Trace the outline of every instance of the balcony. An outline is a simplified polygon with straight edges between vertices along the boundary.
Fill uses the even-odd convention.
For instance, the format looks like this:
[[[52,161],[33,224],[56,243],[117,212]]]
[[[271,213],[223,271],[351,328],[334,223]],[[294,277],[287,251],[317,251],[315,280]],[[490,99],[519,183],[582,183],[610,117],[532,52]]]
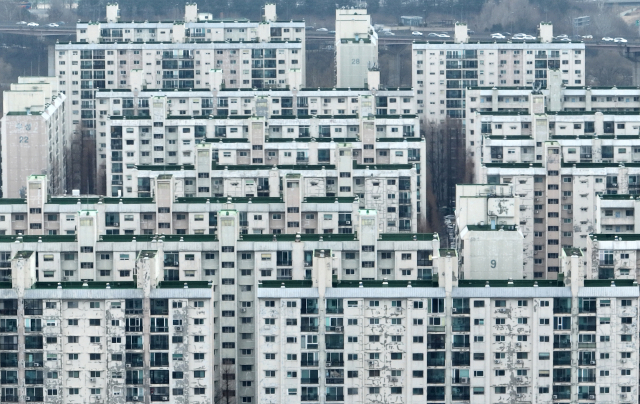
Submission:
[[[581,383],[595,383],[596,381],[596,376],[594,375],[592,376],[579,376],[578,378],[578,382]]]
[[[25,380],[25,384],[34,385],[43,384],[43,378],[26,378]]]
[[[326,400],[327,402],[332,401],[330,402],[340,401],[344,401],[344,395],[340,395],[326,395]]]
[[[43,314],[43,310],[41,309],[29,309],[25,308],[24,310],[24,314],[27,315],[41,315]]]
[[[467,377],[453,377],[452,379],[452,383],[455,384],[469,385],[469,378]]]
[[[344,378],[326,378],[325,380],[326,384],[344,384]]]
[[[457,401],[468,401],[470,400],[470,396],[469,393],[459,393],[461,394],[452,393],[452,400]]]
[[[571,382],[571,378],[570,375],[566,375],[564,376],[554,376],[553,378],[553,382],[556,383],[569,383]]]
[[[317,361],[301,361],[301,367],[318,367],[319,365],[319,361],[315,360]]]
[[[440,342],[442,343],[428,343],[427,345],[427,349],[445,349],[446,345],[444,342]]]
[[[296,159],[296,163],[299,164],[307,164],[309,162],[309,158],[307,157],[297,157]]]
[[[444,392],[428,392],[427,397],[427,401],[443,401],[445,400],[445,396]]]
[[[318,401],[319,397],[318,394],[305,394],[301,395],[301,401]]]
[[[427,332],[430,333],[442,333],[446,331],[446,326],[442,325],[428,325],[427,328]],[[433,349],[437,349],[439,348],[435,348]]]
[[[343,333],[344,331],[344,327],[342,326],[326,326],[326,332],[332,332]]]
[[[301,380],[301,384],[317,384],[319,383],[319,379],[317,378],[302,378]]]
[[[4,360],[0,361],[0,368],[11,368],[18,367],[18,363],[17,359],[15,360]]]
[[[292,260],[277,260],[277,266],[292,266]]]
[[[596,399],[595,392],[591,393],[578,393],[578,399],[594,400]]]
[[[453,348],[469,348],[470,345],[469,342],[461,342],[457,343],[454,341],[452,345]]]
[[[144,379],[140,378],[126,378],[125,383],[128,384],[136,385],[140,385],[144,383]]]
[[[339,220],[338,223],[339,226],[351,226],[352,221],[350,220]]]
[[[570,393],[554,393],[553,396],[553,400],[570,400],[571,396]]]
[[[571,309],[572,308],[563,306],[553,307],[553,313],[556,314],[563,314],[561,313],[569,314],[571,313]]]
[[[37,361],[25,362],[25,367],[42,367],[43,365],[43,361],[41,360],[39,361]],[[17,367],[17,364],[16,365]]]
[[[144,365],[144,363],[142,359],[138,360],[133,360],[125,363],[129,367],[143,367]]]
[[[595,349],[596,347],[596,342],[579,342],[578,344],[578,348],[588,348]]]
[[[327,366],[325,367],[343,367],[344,365],[344,361],[334,360],[330,360],[332,361],[327,360],[326,363]]]
[[[153,367],[167,367],[169,366],[169,362],[168,359],[164,360],[153,360],[153,358],[150,362],[150,366]]]
[[[16,378],[3,378],[1,379],[0,380],[0,384],[17,384],[17,382],[18,382]]]
[[[301,328],[301,332],[318,332],[318,326],[308,325],[302,325]]]
[[[554,342],[553,346],[555,350],[556,349],[569,349],[571,348],[571,344],[568,340],[567,342]]]
[[[0,402],[18,402],[18,396],[10,395],[4,395],[0,396]]]
[[[301,314],[318,314],[319,311],[317,307],[314,308],[310,307],[305,307],[301,308]],[[306,266],[306,263],[305,264]]]
[[[579,359],[579,366],[594,366],[596,365],[596,361],[591,359]]]
[[[571,360],[570,357],[568,358],[554,358],[553,365],[556,366],[562,366],[569,365],[571,364]]]
[[[18,349],[18,345],[17,343],[15,344],[11,343],[13,344],[0,344],[0,350],[16,350]]]
[[[151,401],[169,401],[169,396],[167,395],[151,395]]]
[[[5,316],[16,316],[17,314],[17,309],[13,308],[15,309],[0,309],[0,315]]]
[[[44,400],[43,396],[25,396],[25,401],[38,402],[43,402]]]
[[[326,309],[326,313],[329,314],[343,314],[343,308],[341,307],[330,307]]]

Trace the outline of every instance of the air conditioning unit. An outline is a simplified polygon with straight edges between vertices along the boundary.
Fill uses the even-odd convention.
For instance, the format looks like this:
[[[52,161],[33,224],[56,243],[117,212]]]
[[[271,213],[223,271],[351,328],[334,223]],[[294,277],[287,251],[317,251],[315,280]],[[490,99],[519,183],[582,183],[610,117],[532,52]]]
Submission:
[[[538,214],[540,212],[537,210],[535,210],[535,214]]]
[[[31,397],[29,396],[25,396],[25,401],[31,401]]]
[[[169,399],[169,397],[163,397],[163,401],[168,401]]]
[[[523,378],[522,380],[522,377],[516,377],[516,381],[518,382],[522,382]]]
[[[241,312],[244,313],[246,312],[246,308],[241,308]]]
[[[622,364],[623,363],[626,363],[626,359],[621,359]]]
[[[125,364],[126,369],[127,368],[130,368],[131,366],[131,364]]]
[[[523,361],[521,360],[517,360],[516,363],[519,364],[523,364]]]
[[[403,311],[402,310],[402,308],[400,307],[396,307],[396,311],[399,312]]]
[[[567,196],[563,196],[562,199],[565,200],[567,199]]]
[[[391,378],[391,382],[398,382],[398,378]]]
[[[465,384],[467,384],[469,382],[469,378],[465,377],[461,377],[460,379],[460,383]]]
[[[456,313],[457,312],[457,308],[452,308],[452,313]]]
[[[38,363],[34,363],[33,366],[36,367],[40,367],[40,364]]]
[[[326,362],[326,367],[331,367],[331,364],[333,363],[329,362]]]
[[[524,394],[517,394],[517,398],[523,398],[524,396]]]
[[[67,277],[63,277],[62,280],[64,281],[68,281],[69,278]]]
[[[520,341],[519,343],[518,341],[515,345],[516,347],[520,347],[521,345]]]
[[[374,366],[374,361],[369,361],[369,366]]]
[[[100,395],[95,395],[95,397],[98,401],[101,397]]]
[[[626,397],[627,399],[626,394],[620,394],[620,398],[622,399],[626,399]],[[595,399],[595,396],[590,396],[590,399]]]
[[[341,332],[343,331],[343,327],[335,327],[335,331],[337,332]]]
[[[499,360],[494,360],[495,365],[496,364],[500,364],[502,362]]]
[[[94,382],[97,380],[94,378],[90,378],[90,382]]]
[[[497,155],[497,158],[500,159],[502,158],[502,155]]]
[[[346,221],[346,225],[350,225],[352,223],[350,221]]]
[[[137,396],[133,396],[132,399],[134,401],[139,401],[139,397]]]
[[[590,361],[591,366],[592,365],[596,365],[596,361]]]
[[[175,326],[175,331],[180,332],[182,331],[182,326]]]
[[[262,186],[258,186],[257,188],[258,190],[262,190],[264,188]]]
[[[553,399],[555,400],[559,397],[557,395],[553,395],[552,398]]]

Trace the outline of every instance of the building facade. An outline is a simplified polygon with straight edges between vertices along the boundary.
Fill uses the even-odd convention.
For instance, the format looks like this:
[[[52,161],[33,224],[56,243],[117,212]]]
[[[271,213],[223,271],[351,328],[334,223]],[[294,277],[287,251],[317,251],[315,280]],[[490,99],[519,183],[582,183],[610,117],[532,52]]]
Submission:
[[[18,83],[11,83],[11,89],[3,92],[3,107],[4,115],[0,121],[2,136],[2,196],[10,198],[25,197],[25,181],[31,175],[47,175],[49,182],[48,186],[53,193],[58,194],[64,193],[66,184],[65,177],[66,172],[65,151],[67,147],[66,96],[59,88],[58,79],[51,77],[18,77]]]

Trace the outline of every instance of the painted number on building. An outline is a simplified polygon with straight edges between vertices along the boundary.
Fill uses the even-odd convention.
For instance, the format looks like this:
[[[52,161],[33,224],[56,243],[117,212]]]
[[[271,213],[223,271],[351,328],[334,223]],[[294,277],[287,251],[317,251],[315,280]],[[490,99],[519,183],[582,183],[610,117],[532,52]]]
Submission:
[[[352,65],[356,65],[360,63],[360,60],[358,59],[352,59]]]
[[[20,136],[19,139],[19,143],[28,143],[28,141],[29,137],[27,136]]]
[[[497,264],[497,261],[495,260],[491,260],[491,268],[495,268]]]

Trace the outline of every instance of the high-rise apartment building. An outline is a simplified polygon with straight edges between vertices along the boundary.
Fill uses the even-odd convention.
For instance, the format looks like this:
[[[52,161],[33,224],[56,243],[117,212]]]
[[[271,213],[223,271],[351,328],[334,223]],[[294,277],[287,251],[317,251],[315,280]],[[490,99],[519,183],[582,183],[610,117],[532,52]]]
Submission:
[[[2,131],[2,196],[10,198],[24,197],[26,180],[31,175],[47,175],[51,191],[56,194],[64,193],[66,184],[65,178],[66,172],[65,151],[68,146],[67,139],[66,110],[67,106],[66,95],[59,88],[59,81],[52,77],[18,77],[18,83],[12,83],[10,89],[3,92],[3,107],[4,115],[1,120]]]
[[[60,80],[60,86],[70,100],[66,118],[76,131],[81,129],[83,136],[95,137],[97,130],[95,96],[98,89],[132,89],[130,75],[132,70],[142,70],[147,89],[193,89],[208,88],[212,82],[211,69],[219,69],[226,88],[291,88],[305,84],[305,22],[278,22],[274,4],[266,6],[263,21],[233,20],[214,20],[211,14],[199,13],[195,4],[186,4],[184,21],[170,22],[126,22],[120,19],[117,4],[107,5],[107,21],[77,23],[77,41],[56,44],[54,59],[55,74]]]
[[[378,37],[371,23],[371,18],[365,9],[342,8],[336,10],[335,49],[337,88],[360,88],[367,87],[368,73],[370,69],[377,69],[378,61]]]
[[[535,83],[544,88],[547,84],[549,72],[553,70],[560,70],[562,83],[568,86],[585,86],[585,43],[562,42],[553,40],[553,28],[551,24],[540,23],[539,34],[537,41],[525,41],[519,40],[480,42],[473,43],[469,38],[466,24],[456,24],[454,38],[447,40],[429,38],[427,42],[415,42],[412,46],[412,74],[413,86],[418,92],[418,111],[425,123],[432,121],[441,122],[448,118],[466,118],[465,94],[466,88],[479,86],[496,87],[512,86],[530,88]]]

